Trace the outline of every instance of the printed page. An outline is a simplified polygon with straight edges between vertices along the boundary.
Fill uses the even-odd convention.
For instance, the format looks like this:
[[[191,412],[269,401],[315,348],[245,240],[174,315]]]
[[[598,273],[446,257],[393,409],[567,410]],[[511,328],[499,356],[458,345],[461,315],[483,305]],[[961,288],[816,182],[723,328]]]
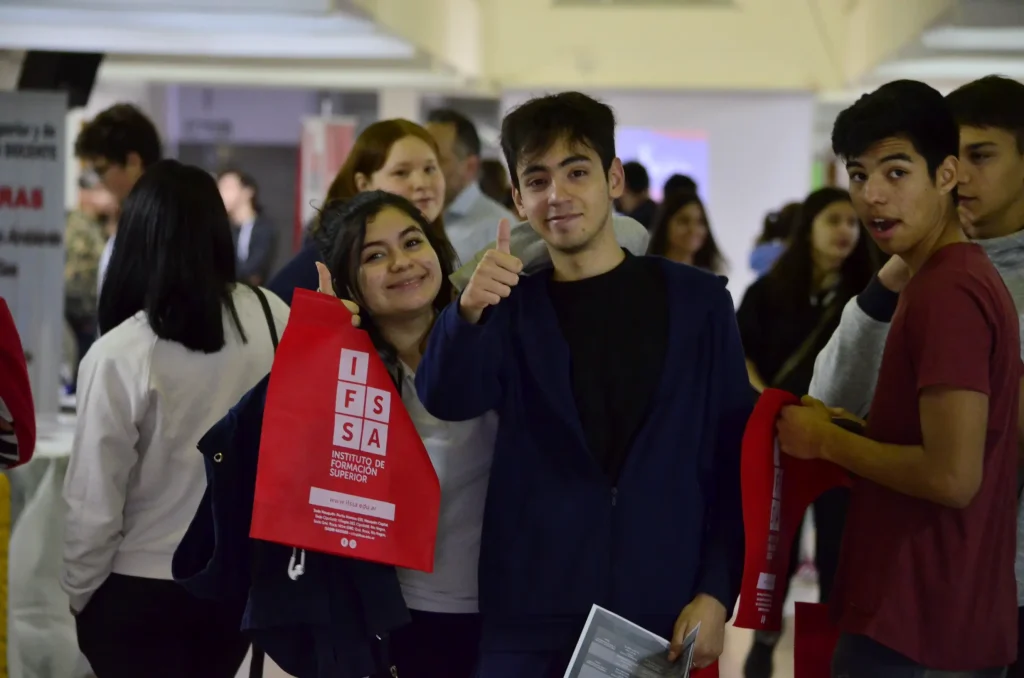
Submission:
[[[685,640],[681,658],[672,664],[667,660],[670,642],[623,618],[595,605],[592,609],[564,678],[689,678],[695,643],[699,630],[699,625],[691,631]]]

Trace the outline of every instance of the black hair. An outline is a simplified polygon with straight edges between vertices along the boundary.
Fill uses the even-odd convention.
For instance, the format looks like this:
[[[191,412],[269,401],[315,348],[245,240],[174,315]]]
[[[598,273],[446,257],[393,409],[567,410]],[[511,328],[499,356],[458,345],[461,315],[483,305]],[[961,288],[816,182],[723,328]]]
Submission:
[[[642,193],[649,190],[650,184],[650,180],[649,175],[645,167],[640,163],[636,161],[631,161],[623,164],[625,186],[627,190],[633,193]]]
[[[218,181],[222,178],[229,175],[233,175],[237,177],[242,187],[251,191],[252,195],[251,203],[254,211],[258,214],[262,213],[263,209],[259,199],[259,186],[253,176],[235,167],[230,167],[222,170],[217,174]]]
[[[204,170],[168,159],[153,164],[141,177],[124,202],[109,266],[101,290],[98,319],[101,332],[108,332],[140,311],[145,311],[149,325],[159,338],[179,343],[191,350],[214,354],[226,345],[222,309],[228,308],[242,339],[247,341],[232,299],[236,276],[236,255],[227,213],[213,177]]]
[[[101,112],[81,129],[75,142],[75,156],[87,160],[102,158],[110,162],[125,166],[129,153],[137,153],[144,169],[161,160],[162,154],[161,141],[156,128],[152,121],[134,105],[122,103],[113,106]]]
[[[964,85],[947,95],[946,100],[959,125],[980,128],[994,128],[1003,130],[1015,136],[1019,153],[1024,154],[1024,84],[1006,77],[995,75],[990,75]]]
[[[796,225],[802,203],[796,202],[786,204],[781,210],[770,212],[766,215],[761,233],[755,244],[762,244],[777,241],[785,241],[789,239]]]
[[[850,194],[845,190],[833,187],[824,187],[809,194],[797,213],[788,246],[776,261],[766,277],[769,293],[781,307],[798,307],[810,304],[813,282],[812,231],[815,219],[828,207],[838,202],[851,203]],[[878,252],[871,239],[864,233],[860,233],[854,249],[842,263],[838,295],[838,301],[843,304],[864,289],[878,268]]]
[[[668,236],[673,217],[683,208],[694,203],[701,208],[707,227],[707,236],[703,245],[693,256],[693,266],[719,274],[724,273],[726,264],[714,238],[706,207],[696,193],[688,192],[677,192],[666,195],[658,209],[651,227],[651,234],[647,254],[657,256],[666,256],[668,252]]]
[[[520,189],[518,170],[521,158],[541,154],[562,138],[572,145],[581,144],[593,150],[599,156],[605,175],[609,171],[615,158],[615,114],[609,106],[579,92],[566,92],[532,99],[509,112],[502,121],[501,134],[501,145],[510,173],[511,182],[516,190]]]
[[[441,286],[432,306],[438,315],[455,297],[455,288],[449,278],[456,268],[457,255],[442,228],[438,229],[424,218],[420,210],[404,197],[384,191],[377,190],[360,193],[346,201],[332,200],[321,211],[319,217],[320,226],[315,235],[323,260],[331,274],[333,287],[337,294],[346,295],[365,311],[360,315],[361,327],[367,331],[375,347],[393,374],[398,365],[398,351],[383,338],[369,311],[359,284],[362,251],[368,221],[387,208],[398,209],[411,218],[420,228],[437,255],[440,264]]]
[[[663,186],[663,199],[674,193],[695,194],[698,192],[698,187],[695,181],[689,176],[680,174],[674,174],[668,178]]]
[[[427,123],[444,124],[454,125],[456,142],[464,157],[473,156],[480,156],[482,147],[478,132],[473,122],[466,116],[452,109],[435,109],[430,112],[427,119]]]
[[[832,138],[833,151],[841,159],[848,161],[860,156],[875,144],[889,138],[904,138],[912,144],[917,153],[923,157],[933,178],[941,164],[950,156],[959,157],[959,127],[946,101],[938,91],[925,83],[909,80],[899,80],[888,83],[871,93],[864,95],[854,104],[840,113],[833,127]]]

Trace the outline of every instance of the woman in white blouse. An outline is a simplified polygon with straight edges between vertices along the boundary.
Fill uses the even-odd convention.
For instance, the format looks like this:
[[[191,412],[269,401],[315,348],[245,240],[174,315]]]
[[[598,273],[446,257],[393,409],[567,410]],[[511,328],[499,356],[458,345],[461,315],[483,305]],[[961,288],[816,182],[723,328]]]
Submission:
[[[273,354],[270,323],[283,332],[289,308],[272,293],[236,283],[234,248],[228,218],[214,179],[201,169],[166,160],[149,167],[126,200],[99,308],[100,338],[80,363],[77,428],[63,495],[68,505],[62,584],[77,620],[79,644],[98,678],[234,677],[249,645],[238,630],[244,600],[230,606],[194,599],[171,579],[171,558],[205,491],[204,461],[196,447],[200,437],[270,370]]]

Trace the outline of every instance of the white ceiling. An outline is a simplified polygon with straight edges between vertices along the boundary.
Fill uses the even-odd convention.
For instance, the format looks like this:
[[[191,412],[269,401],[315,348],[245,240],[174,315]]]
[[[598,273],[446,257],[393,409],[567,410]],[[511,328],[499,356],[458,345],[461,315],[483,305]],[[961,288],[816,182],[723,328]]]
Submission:
[[[225,58],[324,59],[410,59],[417,56],[415,48],[406,42],[383,33],[370,21],[358,16],[338,13],[323,14],[287,13],[262,11],[232,12],[225,9],[203,11],[176,9],[121,10],[110,8],[85,8],[67,9],[55,7],[21,6],[4,3],[0,5],[0,45],[7,49],[33,49],[143,55],[202,55]]]

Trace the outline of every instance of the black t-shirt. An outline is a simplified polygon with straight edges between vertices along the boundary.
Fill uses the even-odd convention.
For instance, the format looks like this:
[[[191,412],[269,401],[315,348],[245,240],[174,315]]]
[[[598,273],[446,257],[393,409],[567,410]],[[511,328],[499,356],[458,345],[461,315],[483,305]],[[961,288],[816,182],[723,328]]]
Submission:
[[[614,269],[599,276],[577,281],[550,283],[550,293],[562,333],[569,346],[574,397],[590,450],[612,483],[616,483],[633,441],[644,423],[661,378],[668,341],[668,292],[665,274],[657,260],[627,254],[624,261]]]
[[[766,276],[759,279],[748,288],[737,313],[737,320],[746,358],[752,362],[766,385],[783,389],[798,395],[805,395],[810,385],[816,356],[824,347],[839,324],[842,307],[848,299],[842,297],[837,287],[812,295],[804,303],[780,305],[771,291],[772,279]],[[794,369],[788,371],[780,382],[775,383],[774,378],[816,330],[814,340]]]

